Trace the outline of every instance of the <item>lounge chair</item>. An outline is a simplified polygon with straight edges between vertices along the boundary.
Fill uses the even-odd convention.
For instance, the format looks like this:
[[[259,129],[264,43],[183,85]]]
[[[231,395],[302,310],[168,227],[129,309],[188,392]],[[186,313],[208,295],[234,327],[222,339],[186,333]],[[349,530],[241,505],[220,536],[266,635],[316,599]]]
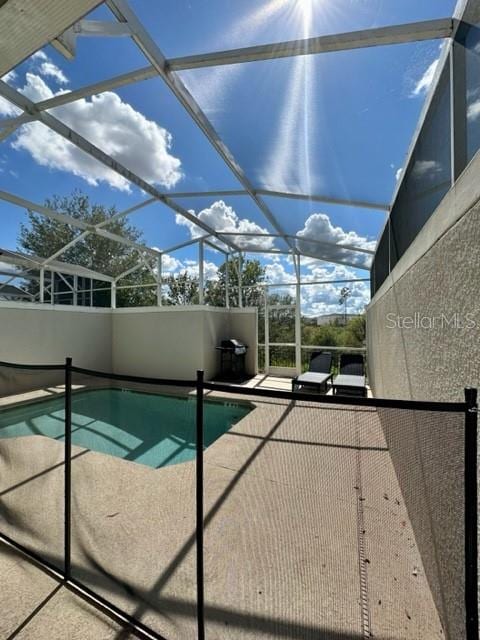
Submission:
[[[333,373],[330,373],[332,362],[332,354],[328,352],[312,352],[308,371],[296,377],[292,381],[292,392],[296,392],[302,388],[316,389],[318,393],[326,393],[328,381],[332,378]]]
[[[333,395],[349,395],[366,397],[367,393],[365,382],[365,376],[364,357],[360,354],[352,354],[346,353],[341,355],[340,360],[339,374],[333,380]]]

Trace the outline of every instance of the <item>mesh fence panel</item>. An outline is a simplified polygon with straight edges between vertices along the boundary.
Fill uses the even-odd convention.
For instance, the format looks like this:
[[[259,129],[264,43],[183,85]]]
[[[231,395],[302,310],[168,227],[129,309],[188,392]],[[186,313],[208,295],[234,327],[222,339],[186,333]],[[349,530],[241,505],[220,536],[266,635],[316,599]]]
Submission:
[[[455,414],[339,405],[286,401],[262,398],[252,411],[205,451],[205,577],[207,636],[215,638],[266,638],[373,637],[403,640],[453,638],[465,638],[465,621],[463,583],[463,457],[464,413]]]
[[[36,368],[32,370],[0,364],[0,532],[39,555],[59,569],[63,569],[64,503],[64,447],[62,441],[64,433],[64,369]]]
[[[378,414],[403,495],[434,600],[448,638],[465,638],[464,584],[465,580],[464,533],[464,459],[465,419],[464,414],[421,411],[408,411],[397,409],[379,409]]]
[[[196,638],[195,501],[195,399],[191,388],[135,383],[74,372],[72,382],[75,390],[72,397],[72,576],[123,610],[166,638]]]
[[[289,400],[233,394],[208,384],[204,403],[205,589],[207,638],[259,638],[379,637],[394,640],[465,638],[464,470],[465,416],[462,404],[457,412],[368,406],[368,400],[354,404]],[[195,434],[196,402],[193,386],[170,386],[109,377],[74,368],[72,383],[72,577],[169,640],[196,637],[196,603]],[[0,531],[62,570],[64,560],[65,432],[64,368],[27,369],[0,365]]]

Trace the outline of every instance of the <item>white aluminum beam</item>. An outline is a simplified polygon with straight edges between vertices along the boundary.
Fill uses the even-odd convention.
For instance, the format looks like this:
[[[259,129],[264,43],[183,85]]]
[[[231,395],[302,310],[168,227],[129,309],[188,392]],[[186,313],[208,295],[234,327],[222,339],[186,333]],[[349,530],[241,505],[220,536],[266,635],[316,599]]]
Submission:
[[[144,207],[157,201],[157,198],[150,198],[146,200],[135,205],[123,211],[117,213],[111,217],[100,223],[94,226],[97,229],[99,229],[109,225],[117,220],[127,216],[135,212]]]
[[[199,279],[199,304],[202,305],[204,304],[204,245],[201,239],[198,244],[198,257]]]
[[[155,68],[172,92],[207,138],[217,152],[260,209],[265,217],[270,223],[281,235],[285,236],[285,233],[263,200],[255,194],[255,190],[243,170],[237,162],[230,151],[220,138],[211,123],[206,116],[199,105],[188,91],[178,75],[169,71],[167,62],[161,51],[140,22],[125,0],[108,0],[107,4],[119,21],[128,23],[132,31],[132,37],[140,49]],[[290,244],[287,238],[285,238],[286,243]],[[292,252],[296,249],[291,246]]]
[[[82,240],[88,235],[89,235],[90,231],[86,230],[81,233],[72,240],[42,262],[42,266],[44,267],[63,254],[70,248]]]
[[[47,207],[40,205],[5,191],[0,191],[0,199],[7,201],[15,205],[34,211],[59,222],[84,230],[91,230],[90,225],[78,219],[55,211]]]
[[[114,282],[118,282],[120,280],[137,271],[143,267],[143,264],[139,263],[132,267],[117,276],[114,280]]]
[[[0,94],[8,100],[28,113],[34,115],[36,119],[103,164],[123,177],[127,180],[166,205],[213,236],[217,236],[217,232],[178,204],[172,201],[147,182],[121,164],[50,114],[45,112],[38,112],[34,103],[25,96],[0,79]],[[231,241],[232,248],[238,249]],[[150,252],[154,251],[152,249],[144,248]]]
[[[303,39],[202,54],[170,59],[165,62],[171,71],[189,70],[213,66],[228,65],[296,56],[335,52],[369,47],[399,44],[452,37],[454,26],[454,20],[450,17],[437,19],[369,29],[345,33],[326,35]],[[112,0],[112,4],[118,4],[118,0]]]
[[[210,191],[188,192],[173,192],[165,193],[165,195],[171,198],[179,198],[210,197],[216,197],[239,196],[249,196],[248,192],[247,193],[244,189],[240,190],[214,190]]]
[[[259,195],[269,196],[281,198],[294,199],[342,205],[388,212],[390,207],[389,203],[380,203],[367,201],[363,200],[338,198],[316,194],[309,194],[290,192],[267,190],[269,189],[256,188],[255,193]],[[193,192],[173,192],[163,194],[171,198],[186,198],[242,196],[249,196],[250,194],[244,190],[211,190],[213,191]]]
[[[72,30],[75,36],[100,37],[120,37],[125,36],[129,37],[131,34],[128,25],[112,21],[82,19],[73,25]]]
[[[157,273],[156,277],[157,281],[157,306],[162,306],[162,278],[163,280],[162,271],[162,255],[160,255],[157,260]]]
[[[186,247],[201,241],[205,241],[206,239],[210,237],[207,233],[206,235],[190,239],[190,240],[177,244],[166,249],[162,249],[161,252],[163,254],[169,254],[178,250]]]
[[[305,242],[317,244],[323,246],[339,248],[355,252],[364,253],[370,255],[374,255],[375,251],[372,250],[351,245],[342,244],[320,240],[306,236],[286,235],[296,242]],[[242,233],[234,232],[220,232],[220,235],[242,237],[250,237],[258,239],[265,238],[283,238],[279,234],[247,232]],[[246,249],[247,253],[250,249]],[[262,251],[262,249],[258,249],[258,251]]]
[[[227,253],[225,263],[225,306],[228,310],[230,308],[229,289],[229,256]]]
[[[303,194],[292,192],[276,191],[261,189],[257,189],[257,193],[261,195],[276,197],[311,201],[332,204],[350,206],[358,208],[363,208],[388,212],[390,208],[390,205],[386,203],[381,203],[371,202],[363,200],[338,198],[313,194]]]
[[[11,202],[12,204],[29,209],[47,217],[62,223],[73,226],[82,230],[91,232],[111,240],[151,254],[155,256],[159,255],[159,252],[144,245],[139,244],[122,236],[115,234],[104,229],[97,229],[94,225],[90,225],[81,220],[55,211],[42,205],[37,204],[5,191],[0,191],[0,199]]]
[[[337,264],[347,266],[365,271],[369,271],[370,267],[363,266],[356,263],[352,261],[336,259],[328,257],[313,256],[309,254],[300,254],[306,257],[312,258],[321,262],[333,264]],[[286,255],[290,256],[294,255],[289,251],[279,250],[269,249],[271,250],[263,249],[259,249],[257,250],[249,248],[243,251],[245,254],[272,255]]]
[[[147,66],[86,86],[85,87],[55,96],[46,100],[36,103],[37,111],[42,111],[73,102],[77,100],[95,95],[137,82],[153,78],[159,76],[153,66]]]

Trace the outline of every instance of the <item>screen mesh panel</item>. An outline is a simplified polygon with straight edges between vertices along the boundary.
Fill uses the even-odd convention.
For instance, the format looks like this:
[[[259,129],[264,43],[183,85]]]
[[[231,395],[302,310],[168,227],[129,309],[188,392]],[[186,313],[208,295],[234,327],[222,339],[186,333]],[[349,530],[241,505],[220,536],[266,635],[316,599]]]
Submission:
[[[225,628],[228,637],[305,638],[331,637],[432,638],[444,638],[447,628],[456,631],[451,637],[465,637],[462,583],[463,535],[462,524],[443,534],[439,574],[432,571],[431,550],[437,544],[438,524],[463,517],[463,481],[462,469],[463,415],[372,408],[252,398],[256,408],[205,451],[205,525],[206,625],[213,638]],[[435,474],[441,437],[434,432],[445,434],[458,453],[448,470]],[[445,577],[458,571],[446,607],[439,599],[438,574],[445,591]],[[420,503],[428,499],[435,513],[433,530],[424,524]],[[448,501],[448,497],[459,502],[455,515],[442,512]],[[398,466],[398,443],[404,443],[403,472]],[[416,430],[421,434],[420,442],[413,437]]]
[[[0,532],[39,555],[46,561],[62,570],[64,565],[63,555],[64,533],[64,447],[62,441],[64,434],[64,372],[62,366],[58,370],[36,368],[32,370],[0,364]]]
[[[207,637],[256,638],[376,637],[397,640],[466,638],[465,541],[465,406],[407,403],[358,399],[288,399],[253,395],[207,383],[203,406],[205,621]],[[71,577],[168,640],[197,637],[197,556],[196,481],[196,438],[197,402],[194,383],[131,378],[73,368],[71,404],[71,493],[66,492],[64,367],[26,368],[0,364],[0,533],[64,571],[66,495],[71,500]]]
[[[464,418],[463,414],[391,409],[379,409],[378,414],[390,452],[392,461],[399,481],[433,596],[448,637],[453,638],[465,638],[464,581],[464,443],[465,433]]]
[[[72,576],[166,638],[195,638],[196,610],[195,536],[195,397],[191,395],[193,389],[146,384],[74,373],[73,382],[75,389],[72,400],[72,428],[73,454],[82,452],[72,463]]]

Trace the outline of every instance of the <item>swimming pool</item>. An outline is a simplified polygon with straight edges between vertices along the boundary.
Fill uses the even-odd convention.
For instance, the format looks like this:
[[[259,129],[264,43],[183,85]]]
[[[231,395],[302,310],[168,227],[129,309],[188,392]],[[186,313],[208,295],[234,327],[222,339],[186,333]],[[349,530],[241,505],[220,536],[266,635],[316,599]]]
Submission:
[[[116,389],[78,391],[72,395],[72,443],[78,446],[157,468],[195,459],[195,425],[196,405],[195,398],[161,395]],[[60,440],[64,440],[64,398],[57,398],[0,410],[0,439],[38,434]],[[213,401],[204,401],[204,441],[206,448],[252,410],[250,405]]]

